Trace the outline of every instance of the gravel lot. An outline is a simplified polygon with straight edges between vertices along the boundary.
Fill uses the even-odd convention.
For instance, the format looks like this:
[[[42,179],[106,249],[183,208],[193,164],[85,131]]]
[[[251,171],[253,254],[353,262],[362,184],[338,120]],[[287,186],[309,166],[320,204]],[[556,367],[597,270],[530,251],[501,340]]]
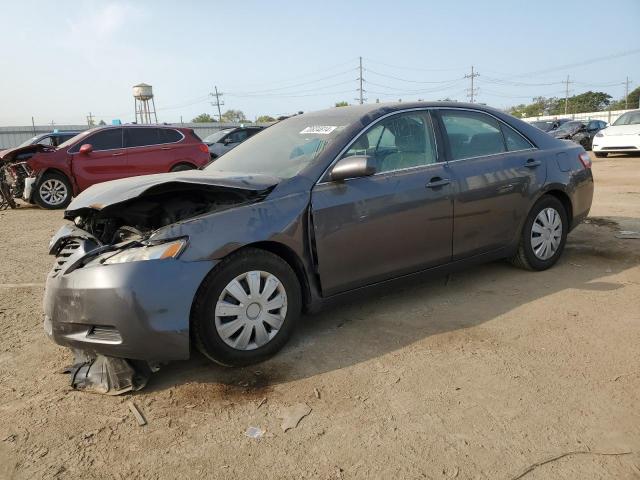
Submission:
[[[147,389],[124,397],[107,397],[70,390],[67,376],[58,372],[71,361],[70,353],[46,340],[41,326],[43,282],[53,260],[45,254],[48,240],[62,222],[61,214],[27,207],[0,213],[0,478],[227,478],[232,479],[297,478],[450,478],[533,479],[639,478],[640,466],[640,240],[615,238],[619,230],[640,231],[640,157],[595,158],[596,193],[590,219],[570,235],[565,253],[556,268],[540,273],[524,272],[500,261],[375,298],[357,301],[305,319],[290,345],[272,361],[247,369],[222,369],[195,355],[191,361],[172,363],[153,376]],[[296,427],[283,433],[281,415],[300,402],[312,410]],[[149,423],[138,427],[126,401],[133,400]],[[259,440],[244,435],[252,425],[266,432]],[[532,465],[569,452],[590,452],[571,454],[524,472]]]

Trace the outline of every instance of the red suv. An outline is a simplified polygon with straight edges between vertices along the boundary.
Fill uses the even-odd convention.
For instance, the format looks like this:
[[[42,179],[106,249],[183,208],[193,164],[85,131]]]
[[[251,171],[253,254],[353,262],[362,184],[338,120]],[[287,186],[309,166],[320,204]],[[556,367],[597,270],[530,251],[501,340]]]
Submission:
[[[63,208],[67,206],[71,198],[96,183],[132,176],[200,168],[210,161],[209,149],[191,129],[163,126],[126,125],[90,129],[53,148],[40,149],[29,158],[26,163],[30,176],[25,179],[23,198],[30,202],[34,202],[47,209]]]

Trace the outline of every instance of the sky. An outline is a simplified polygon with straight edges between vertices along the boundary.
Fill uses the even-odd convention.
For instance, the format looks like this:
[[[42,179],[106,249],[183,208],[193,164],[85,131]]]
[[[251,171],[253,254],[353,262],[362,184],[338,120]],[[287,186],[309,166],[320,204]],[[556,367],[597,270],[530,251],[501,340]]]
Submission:
[[[329,108],[339,101],[356,102],[361,56],[366,101],[394,101],[454,99],[467,102],[472,64],[475,72],[476,101],[500,108],[528,102],[536,95],[565,97],[564,80],[569,76],[570,95],[590,90],[606,91],[616,99],[624,97],[626,77],[631,78],[630,91],[640,85],[640,0],[576,1],[571,0],[501,1],[376,1],[230,1],[21,0],[1,0],[3,48],[0,52],[0,125],[30,125],[33,115],[36,124],[84,124],[90,111],[97,121],[134,121],[133,85],[143,82],[153,85],[159,122],[189,121],[200,113],[218,114],[210,95],[216,85],[223,94],[224,109],[242,110],[249,119]]]

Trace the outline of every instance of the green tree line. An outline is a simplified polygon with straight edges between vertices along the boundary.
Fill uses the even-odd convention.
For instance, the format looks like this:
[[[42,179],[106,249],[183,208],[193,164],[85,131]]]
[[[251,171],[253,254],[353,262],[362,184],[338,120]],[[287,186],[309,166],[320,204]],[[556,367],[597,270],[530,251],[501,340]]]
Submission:
[[[565,113],[565,103],[566,105],[566,112],[570,114],[600,111],[625,109],[625,98],[612,102],[612,96],[603,92],[588,91],[583,93],[569,97],[565,102],[565,98],[551,97],[534,97],[531,103],[517,105],[507,109],[512,115],[522,117],[530,117],[546,115],[561,115]],[[629,109],[638,108],[640,97],[640,87],[630,92],[626,100]]]

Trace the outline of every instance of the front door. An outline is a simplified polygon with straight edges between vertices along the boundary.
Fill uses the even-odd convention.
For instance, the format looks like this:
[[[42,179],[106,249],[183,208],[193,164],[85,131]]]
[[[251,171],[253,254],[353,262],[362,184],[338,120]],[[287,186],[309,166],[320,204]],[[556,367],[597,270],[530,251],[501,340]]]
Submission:
[[[368,177],[354,178],[339,182],[321,181],[312,191],[312,218],[318,266],[323,294],[330,295],[448,262],[451,258],[452,218],[452,188],[445,164],[439,163],[431,116],[425,111],[396,114],[376,123],[358,138],[343,156],[367,154],[375,158],[378,173]]]
[[[450,172],[457,185],[454,203],[453,250],[453,259],[457,260],[504,247],[515,241],[522,223],[528,212],[532,193],[540,190],[546,180],[546,166],[539,151],[526,139],[515,130],[491,116],[477,111],[445,109],[439,111],[443,133],[448,147]]]
[[[85,138],[69,149],[71,160],[72,170],[78,186],[81,191],[94,184],[127,176],[127,158],[126,151],[123,147],[123,128],[105,128]],[[92,144],[93,150],[87,154],[79,154],[79,149],[84,144]]]

